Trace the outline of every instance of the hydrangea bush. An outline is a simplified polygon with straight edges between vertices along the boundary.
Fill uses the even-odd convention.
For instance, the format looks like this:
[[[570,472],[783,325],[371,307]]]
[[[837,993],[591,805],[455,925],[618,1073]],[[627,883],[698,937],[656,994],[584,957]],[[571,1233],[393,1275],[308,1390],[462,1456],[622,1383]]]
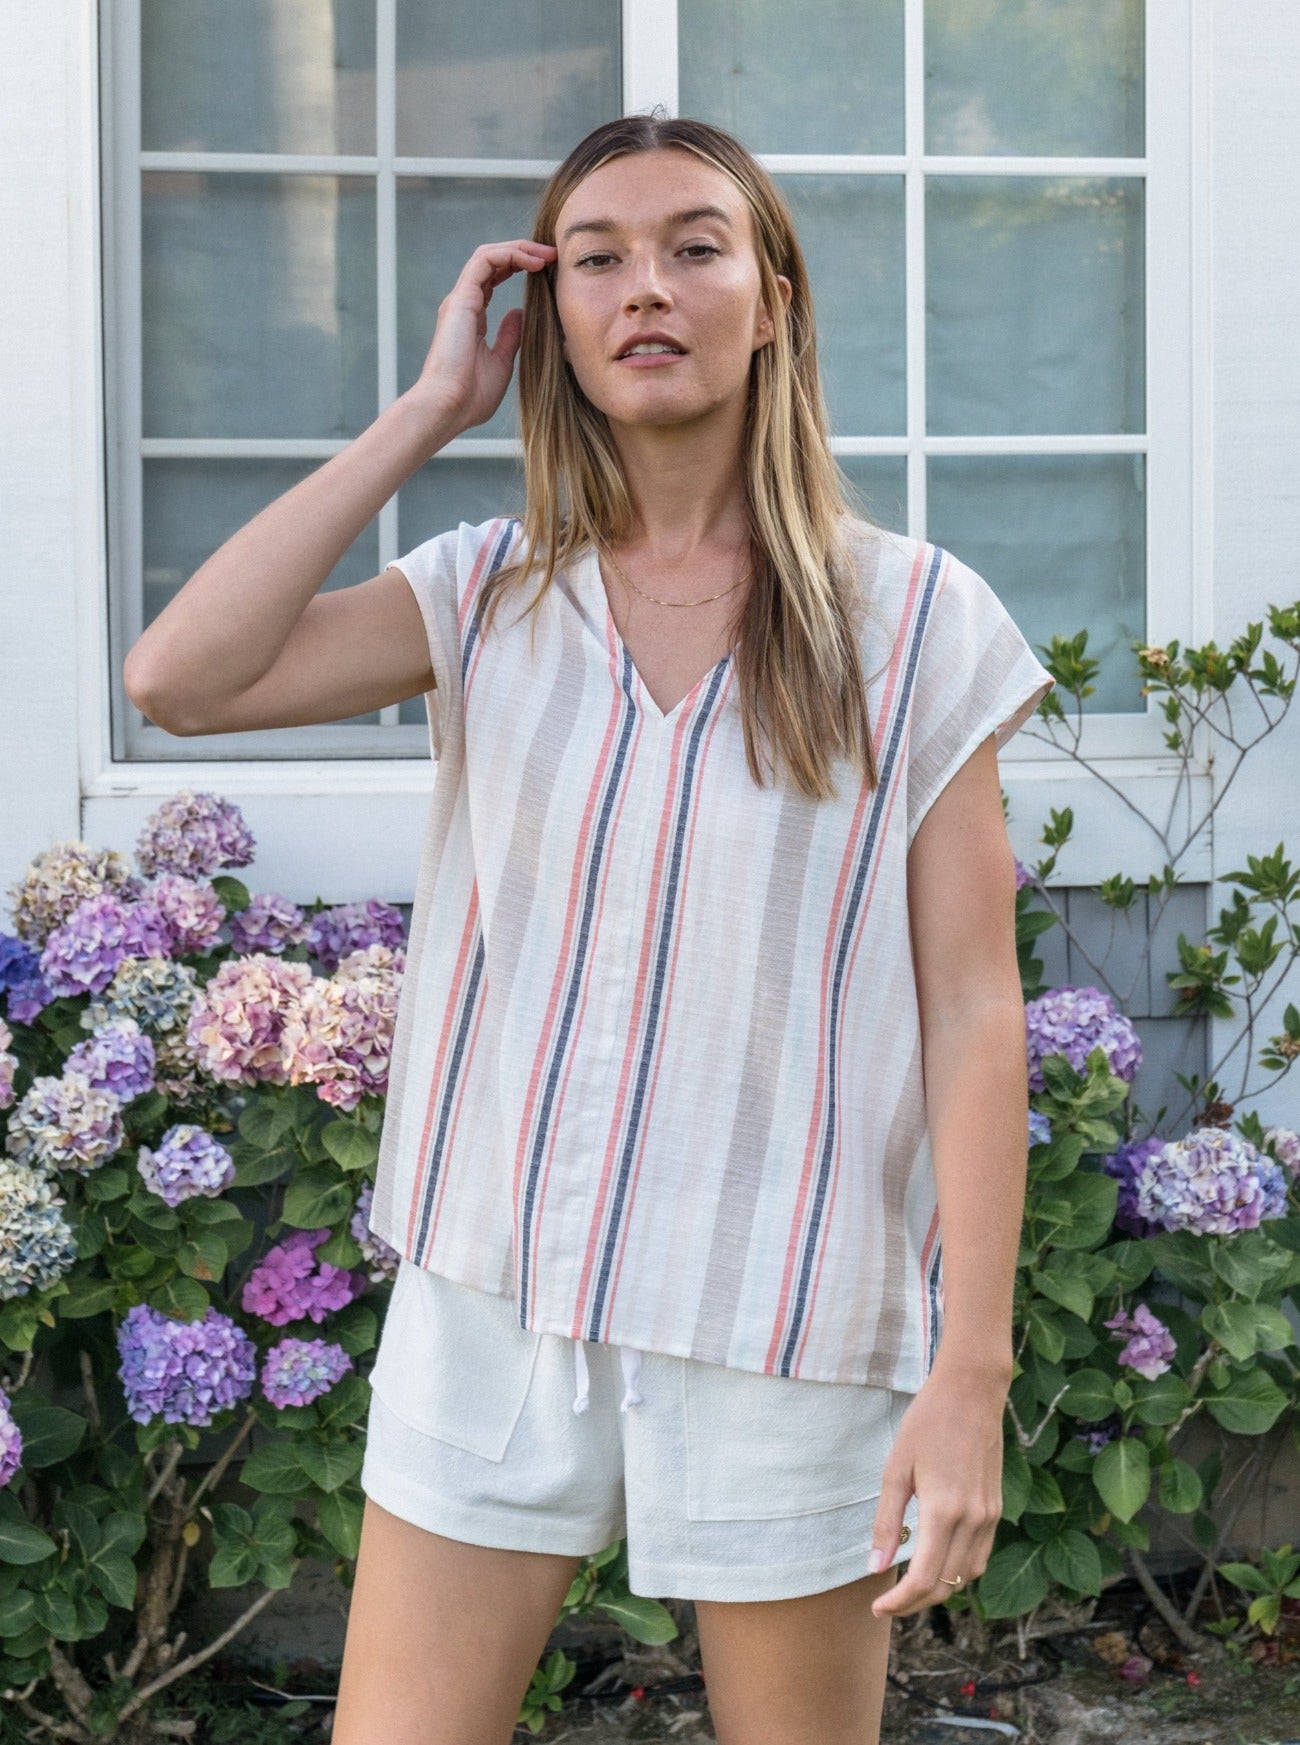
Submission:
[[[311,1556],[351,1583],[364,1503],[358,1482],[369,1373],[398,1258],[368,1226],[405,940],[401,912],[379,901],[303,908],[274,892],[252,894],[230,871],[251,864],[254,841],[237,809],[217,796],[181,791],[146,821],[133,858],[72,841],[42,852],[8,893],[12,920],[0,946],[0,1686],[35,1738],[144,1738],[155,1698],[249,1623]],[[1294,1426],[1297,1390],[1290,1308],[1300,1279],[1300,1136],[1245,1109],[1252,1090],[1181,1079],[1189,1104],[1172,1122],[1145,1121],[1131,1098],[1142,1044],[1120,1001],[1101,985],[1044,988],[1033,942],[1062,920],[1047,882],[1073,817],[1053,812],[1038,867],[1017,866],[1016,921],[1026,1019],[1028,1189],[1016,1285],[1014,1374],[1006,1414],[1003,1518],[986,1572],[946,1604],[976,1621],[1013,1617],[1024,1630],[1050,1598],[1086,1605],[1128,1567],[1174,1629],[1201,1646],[1193,1615],[1215,1573],[1249,1590],[1244,1564],[1215,1564],[1231,1520],[1214,1515],[1222,1457],[1185,1458],[1187,1428],[1207,1417],[1244,1445]],[[1233,902],[1201,945],[1179,938],[1181,972],[1168,978],[1177,1014],[1243,1012],[1251,1047],[1266,973],[1286,974],[1300,955],[1300,928],[1255,922],[1256,902],[1285,913],[1300,884],[1280,848],[1237,875]],[[1139,662],[1177,724],[1184,697],[1240,679],[1288,704],[1294,685],[1270,653],[1256,666],[1257,626],[1229,652],[1140,649]],[[628,1592],[625,1545],[585,1560],[563,1609],[603,1609],[641,1641],[668,1641],[676,1628],[666,1607]],[[1188,1518],[1207,1570],[1187,1615],[1177,1613],[1144,1564],[1151,1510]],[[196,1549],[208,1584],[244,1590],[237,1622],[212,1643],[190,1643],[175,1623]],[[1054,640],[1047,665],[1081,703],[1094,671],[1081,636]],[[1276,1083],[1300,1053],[1300,1013],[1293,1004],[1256,1059]],[[536,1676],[520,1719],[536,1731],[573,1668],[554,1654]],[[1273,632],[1300,651],[1300,607],[1273,614]],[[1134,899],[1132,881],[1108,880],[1101,896],[1120,910]],[[1055,691],[1039,709],[1054,731],[1065,719]],[[1176,885],[1174,850],[1150,893]]]
[[[255,841],[236,807],[211,794],[175,794],[145,824],[131,866],[121,854],[63,842],[38,856],[8,893],[12,922],[0,939],[0,1685],[35,1735],[79,1739],[148,1736],[155,1699],[254,1618],[308,1556],[323,1560],[350,1584],[364,1505],[358,1481],[370,1366],[399,1258],[368,1226],[405,941],[402,912],[378,900],[304,909],[275,892],[251,894],[231,871],[250,865]],[[625,1559],[616,1546],[587,1564],[571,1605],[609,1608],[645,1639],[665,1639],[676,1630],[665,1608],[627,1592]],[[195,1645],[175,1625],[195,1550],[210,1585],[247,1590],[234,1630]],[[217,1499],[223,1479],[242,1500]]]

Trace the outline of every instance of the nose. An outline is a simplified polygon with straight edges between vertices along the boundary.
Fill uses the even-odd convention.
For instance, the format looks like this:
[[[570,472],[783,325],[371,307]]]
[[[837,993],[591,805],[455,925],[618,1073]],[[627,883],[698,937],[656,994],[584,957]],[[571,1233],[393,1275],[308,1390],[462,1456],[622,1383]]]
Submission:
[[[670,303],[658,262],[652,254],[634,256],[631,274],[631,283],[625,298],[625,309],[630,311],[650,306],[665,307]]]

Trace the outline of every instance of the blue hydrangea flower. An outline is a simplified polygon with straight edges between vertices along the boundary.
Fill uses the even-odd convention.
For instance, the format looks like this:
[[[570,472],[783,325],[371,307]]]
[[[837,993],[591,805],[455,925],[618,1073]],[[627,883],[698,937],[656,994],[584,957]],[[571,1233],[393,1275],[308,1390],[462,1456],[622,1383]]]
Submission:
[[[9,1395],[0,1387],[0,1488],[8,1484],[21,1464],[23,1445],[22,1436],[11,1415]]]
[[[60,1209],[66,1202],[58,1195],[56,1182],[42,1170],[30,1168],[10,1157],[0,1156],[0,1301],[46,1288],[70,1271],[76,1259],[73,1234]]]

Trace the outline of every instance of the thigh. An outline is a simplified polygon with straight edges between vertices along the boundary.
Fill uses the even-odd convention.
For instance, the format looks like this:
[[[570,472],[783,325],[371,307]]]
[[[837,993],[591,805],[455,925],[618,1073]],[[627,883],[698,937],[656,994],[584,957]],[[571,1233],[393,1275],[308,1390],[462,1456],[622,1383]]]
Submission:
[[[873,1616],[871,1603],[897,1583],[897,1566],[813,1595],[770,1601],[694,1601],[710,1715],[719,1745],[878,1745],[886,1679],[892,1619]]]
[[[523,1697],[582,1560],[579,1556],[497,1549],[458,1541],[407,1523],[366,1498],[331,1745],[509,1745]]]

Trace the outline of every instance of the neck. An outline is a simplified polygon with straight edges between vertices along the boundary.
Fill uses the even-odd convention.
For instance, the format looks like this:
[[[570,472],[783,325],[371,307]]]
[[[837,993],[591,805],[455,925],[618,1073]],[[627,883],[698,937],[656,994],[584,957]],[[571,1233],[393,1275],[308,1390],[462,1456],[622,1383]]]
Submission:
[[[748,533],[742,466],[744,398],[690,422],[670,425],[610,423],[611,434],[622,463],[632,502],[634,528],[619,549],[642,552],[662,569],[688,565],[705,552],[735,552],[747,543]]]

